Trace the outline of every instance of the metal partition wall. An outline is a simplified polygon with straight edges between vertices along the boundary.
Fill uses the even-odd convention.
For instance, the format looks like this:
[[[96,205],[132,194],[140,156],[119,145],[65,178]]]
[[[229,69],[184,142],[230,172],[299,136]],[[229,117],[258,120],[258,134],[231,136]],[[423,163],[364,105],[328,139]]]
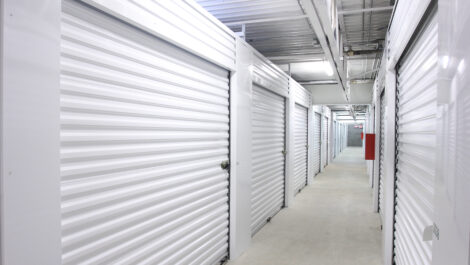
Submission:
[[[281,209],[284,203],[285,173],[285,98],[274,93],[253,83],[252,129],[252,181],[251,186],[252,190],[251,207],[251,229],[253,235],[273,216]]]
[[[322,143],[322,154],[321,159],[322,167],[325,167],[328,163],[328,135],[329,131],[328,124],[329,124],[328,119],[325,115],[323,118],[322,131],[322,138],[323,136]]]
[[[384,210],[383,206],[384,194],[384,154],[385,132],[385,126],[384,128],[385,120],[385,116],[386,118],[385,111],[386,101],[385,90],[383,90],[380,99],[380,127],[379,148],[380,146],[379,153],[379,177],[378,184],[379,182],[378,195],[378,204],[379,208],[378,208],[382,223],[384,222]]]
[[[308,146],[308,109],[298,104],[295,105],[294,120],[294,158],[294,190],[298,192],[307,184]]]
[[[320,172],[321,154],[321,114],[317,113],[315,113],[314,123],[313,140],[313,145],[314,143],[313,149],[314,173],[314,174],[318,174]]]
[[[423,241],[423,233],[426,228],[433,226],[434,203],[434,190],[436,155],[436,127],[437,97],[438,55],[438,31],[437,16],[435,10],[427,17],[427,21],[398,65],[398,78],[396,107],[397,111],[396,124],[396,189],[394,257],[395,261],[398,265],[430,265],[432,260],[432,241]]]
[[[61,162],[62,264],[147,264],[215,264],[225,260],[228,254],[229,196],[229,177],[227,172],[229,149],[229,88],[228,71],[147,33],[76,1],[64,1],[62,18],[61,65]]]
[[[335,158],[337,154],[336,149],[337,151],[338,145],[338,130],[337,121],[333,121],[333,158]]]

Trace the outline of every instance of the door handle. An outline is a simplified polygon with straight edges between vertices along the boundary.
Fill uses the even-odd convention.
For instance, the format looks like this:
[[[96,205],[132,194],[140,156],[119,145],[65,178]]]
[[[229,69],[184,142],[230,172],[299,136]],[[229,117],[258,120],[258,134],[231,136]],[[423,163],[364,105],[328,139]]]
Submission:
[[[228,170],[230,166],[230,164],[228,160],[226,160],[222,162],[221,163],[220,165],[223,170]]]

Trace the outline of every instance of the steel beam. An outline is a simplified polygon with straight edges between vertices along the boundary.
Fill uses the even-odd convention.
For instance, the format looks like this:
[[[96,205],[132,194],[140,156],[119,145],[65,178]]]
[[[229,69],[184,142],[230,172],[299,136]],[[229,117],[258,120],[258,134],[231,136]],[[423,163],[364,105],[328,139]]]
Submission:
[[[248,24],[264,23],[269,22],[273,22],[284,21],[295,20],[306,19],[307,17],[307,15],[301,15],[297,16],[292,16],[280,17],[272,18],[258,19],[239,21],[223,23],[227,26],[232,26]]]
[[[334,80],[320,80],[318,81],[309,81],[299,82],[300,85],[314,85],[331,84],[338,84],[338,82]]]
[[[373,12],[384,11],[393,10],[393,6],[388,6],[386,7],[381,7],[367,8],[351,10],[344,10],[338,11],[338,14],[346,15],[353,14],[361,14],[367,12]]]
[[[355,78],[360,77],[367,74],[373,73],[379,70],[379,68],[378,68],[376,69],[375,69],[363,72],[359,74],[353,75],[352,74],[349,78],[349,80],[351,80]]]
[[[346,101],[349,102],[349,96],[347,92],[346,77],[343,70],[342,62],[339,57],[339,49],[334,41],[333,32],[327,17],[328,10],[320,0],[300,0],[301,5],[305,13],[308,17],[308,19],[314,30],[320,44],[332,68],[333,68],[334,76],[338,84],[340,84],[343,90]]]
[[[321,54],[307,55],[300,55],[280,56],[268,56],[267,59],[274,62],[282,61],[283,62],[303,62],[320,61],[325,60],[325,56],[322,52]]]

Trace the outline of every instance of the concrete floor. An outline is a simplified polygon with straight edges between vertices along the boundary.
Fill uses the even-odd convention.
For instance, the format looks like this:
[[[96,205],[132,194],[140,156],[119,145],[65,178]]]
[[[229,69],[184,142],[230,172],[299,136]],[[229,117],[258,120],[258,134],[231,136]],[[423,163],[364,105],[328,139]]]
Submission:
[[[372,191],[368,186],[368,179],[362,148],[347,148],[332,162],[326,167],[324,172],[316,176],[312,185],[305,188],[296,196],[292,206],[283,210],[274,217],[271,222],[256,234],[249,250],[238,258],[227,264],[231,265],[382,265],[381,248],[380,216],[372,211]]]

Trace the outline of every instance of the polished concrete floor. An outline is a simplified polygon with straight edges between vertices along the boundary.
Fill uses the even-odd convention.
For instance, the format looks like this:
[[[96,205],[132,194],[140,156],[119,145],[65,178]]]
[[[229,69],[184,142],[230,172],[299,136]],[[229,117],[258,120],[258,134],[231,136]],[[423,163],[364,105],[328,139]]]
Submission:
[[[379,215],[372,210],[372,191],[369,187],[366,166],[361,148],[347,148],[316,177],[312,185],[306,187],[296,196],[292,206],[281,211],[261,230],[255,235],[250,249],[238,258],[230,262],[229,265],[376,265],[382,264],[381,249],[381,236]]]

